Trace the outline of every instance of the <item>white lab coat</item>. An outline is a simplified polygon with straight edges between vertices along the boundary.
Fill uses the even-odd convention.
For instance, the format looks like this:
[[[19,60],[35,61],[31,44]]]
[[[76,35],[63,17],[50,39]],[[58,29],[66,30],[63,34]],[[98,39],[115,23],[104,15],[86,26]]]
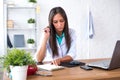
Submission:
[[[59,54],[59,56],[55,56],[54,59],[59,58],[61,58],[67,55],[71,56],[73,59],[75,58],[76,54],[76,38],[75,31],[73,29],[69,29],[70,34],[71,38],[71,46],[68,52],[69,53],[65,53],[67,52],[67,49],[65,41],[65,37],[64,36],[60,45],[59,44],[57,40],[57,43]],[[48,41],[47,43],[46,50],[46,54],[44,60],[45,61],[52,61],[53,60],[52,53],[49,43]],[[38,48],[40,48],[41,45],[40,44]],[[43,36],[44,36],[44,35],[43,34]],[[41,40],[41,42],[42,42],[42,41]]]

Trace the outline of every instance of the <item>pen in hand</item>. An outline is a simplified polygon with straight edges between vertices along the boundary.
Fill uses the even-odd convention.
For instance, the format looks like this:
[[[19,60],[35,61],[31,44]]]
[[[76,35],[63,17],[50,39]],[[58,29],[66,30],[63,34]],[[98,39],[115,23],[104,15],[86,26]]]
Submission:
[[[48,26],[44,29],[44,32],[47,32],[45,33],[50,32],[50,27]]]

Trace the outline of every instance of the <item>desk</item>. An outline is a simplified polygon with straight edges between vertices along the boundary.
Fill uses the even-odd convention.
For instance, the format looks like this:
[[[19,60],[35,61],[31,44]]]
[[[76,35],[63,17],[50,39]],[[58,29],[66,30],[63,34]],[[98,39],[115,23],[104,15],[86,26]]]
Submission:
[[[28,80],[120,80],[120,68],[118,69],[113,70],[109,71],[104,70],[96,68],[92,69],[94,70],[88,71],[82,69],[78,66],[79,67],[67,68],[61,70],[53,71],[52,72],[53,76],[49,77],[41,76],[34,76],[36,75],[30,76],[26,79]],[[88,63],[86,62],[89,62],[96,61],[100,59],[89,59],[87,60],[80,60],[80,61]],[[4,80],[10,80],[6,77],[4,77]]]

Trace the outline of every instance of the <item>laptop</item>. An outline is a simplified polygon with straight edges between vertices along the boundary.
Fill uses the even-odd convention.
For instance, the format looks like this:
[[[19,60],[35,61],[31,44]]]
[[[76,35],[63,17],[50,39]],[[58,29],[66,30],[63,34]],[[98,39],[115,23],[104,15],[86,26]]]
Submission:
[[[107,70],[111,70],[115,69],[120,68],[120,41],[117,41],[115,46],[113,54],[111,59],[103,60],[98,61],[85,64],[91,67],[94,67],[103,69]]]

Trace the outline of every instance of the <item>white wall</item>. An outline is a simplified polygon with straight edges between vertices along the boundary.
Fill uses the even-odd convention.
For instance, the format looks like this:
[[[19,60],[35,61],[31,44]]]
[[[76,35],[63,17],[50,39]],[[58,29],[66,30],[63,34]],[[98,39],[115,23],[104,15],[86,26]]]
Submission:
[[[67,14],[70,28],[74,28],[76,30],[77,38],[77,57],[75,58],[79,59],[78,58],[82,59],[89,58],[94,58],[109,57],[113,54],[112,53],[116,40],[120,38],[120,32],[119,28],[120,22],[119,24],[120,18],[120,0],[38,0],[38,5],[40,5],[40,14],[38,14],[38,22],[37,26],[39,26],[38,38],[39,39],[41,35],[41,30],[48,25],[48,16],[50,9],[56,6],[60,6],[64,8]],[[95,35],[93,38],[94,39],[89,39],[88,36],[88,31],[87,33],[88,27],[88,17],[89,9],[91,10],[93,17],[94,21]],[[17,0],[19,1],[13,0],[11,1],[15,2],[18,5],[26,5],[27,2],[23,0]],[[11,0],[7,0],[9,1]],[[23,3],[24,2],[26,3]]]
[[[120,21],[119,23],[120,19],[120,0],[92,0],[90,3],[90,7],[92,14],[93,12],[94,24],[95,30],[95,34],[94,38],[89,40],[90,42],[89,49],[90,47],[89,51],[90,49],[89,53],[90,51],[90,58],[96,58],[107,57],[111,57],[111,56],[113,52],[113,50],[115,46],[116,40],[120,40]]]
[[[4,43],[4,32],[3,19],[3,0],[0,0],[0,55],[2,55],[6,52],[4,52],[4,46],[5,48]]]
[[[120,0],[74,0],[76,1],[70,0],[63,0],[65,1],[57,0],[59,1],[54,0],[50,1],[46,0],[42,0],[39,2],[41,10],[39,20],[40,21],[39,26],[41,27],[40,29],[46,26],[47,26],[47,20],[49,12],[50,9],[55,6],[62,6],[65,10],[68,16],[69,22],[70,27],[75,29],[78,37],[77,38],[77,58],[83,59],[86,58],[92,58],[111,57],[115,45],[116,39],[117,41],[120,37],[119,24],[120,26],[119,20],[120,22]],[[88,36],[87,28],[89,27],[88,22],[88,15],[90,9],[91,11],[93,16],[95,32],[95,37],[94,35],[93,39],[89,39]],[[49,3],[46,3],[47,2]]]

